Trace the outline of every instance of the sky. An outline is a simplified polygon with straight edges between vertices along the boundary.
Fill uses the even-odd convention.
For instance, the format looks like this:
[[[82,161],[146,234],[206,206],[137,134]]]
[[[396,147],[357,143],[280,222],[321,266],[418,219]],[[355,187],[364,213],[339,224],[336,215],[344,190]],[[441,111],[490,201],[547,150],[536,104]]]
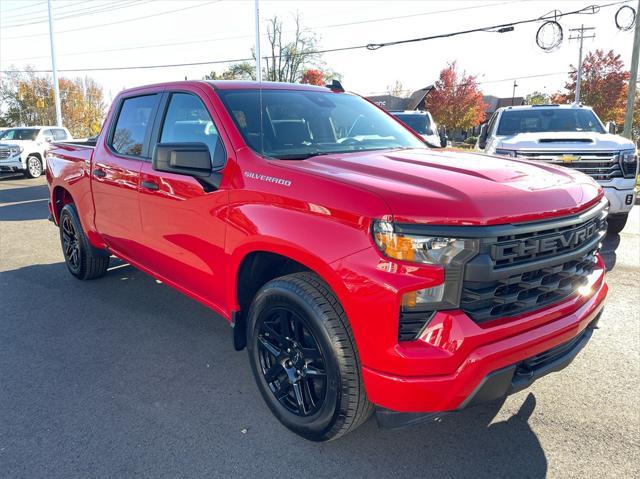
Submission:
[[[570,64],[578,64],[578,41],[569,40],[569,29],[584,26],[595,27],[595,38],[584,40],[584,51],[615,49],[629,68],[634,34],[616,29],[614,16],[620,5],[604,8],[594,15],[580,14],[559,19],[564,35],[563,43],[553,52],[545,52],[536,45],[536,33],[542,22],[515,26],[515,31],[504,33],[484,32],[381,48],[375,51],[364,49],[327,53],[322,56],[326,66],[341,74],[344,88],[363,95],[382,94],[398,80],[408,91],[431,85],[448,62],[456,61],[460,69],[477,76],[483,93],[503,97],[512,97],[514,78],[517,82],[516,95],[523,96],[535,90],[552,93],[563,88]],[[205,62],[250,57],[255,41],[255,0],[52,0],[58,70]],[[617,0],[525,0],[423,1],[308,0],[286,1],[260,0],[261,42],[263,55],[267,45],[265,20],[276,15],[284,19],[285,31],[292,29],[294,12],[299,12],[304,26],[318,36],[321,50],[435,35],[541,17],[554,9],[563,12],[578,10],[591,4],[604,5]],[[51,70],[47,0],[0,0],[0,70],[23,69],[28,65],[43,70]],[[225,64],[135,70],[59,72],[60,76],[75,77],[90,76],[101,84],[108,102],[122,89],[144,84],[185,79],[199,79],[212,70],[223,71]],[[636,8],[636,0],[626,3]]]

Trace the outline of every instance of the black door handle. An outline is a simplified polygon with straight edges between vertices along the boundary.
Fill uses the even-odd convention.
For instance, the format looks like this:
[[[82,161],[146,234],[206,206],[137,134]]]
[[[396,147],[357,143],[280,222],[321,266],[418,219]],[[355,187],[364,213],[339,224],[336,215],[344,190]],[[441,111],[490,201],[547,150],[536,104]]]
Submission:
[[[155,183],[150,181],[141,181],[141,187],[146,189],[153,190],[158,190],[159,188],[158,184]]]
[[[92,173],[94,174],[92,175],[98,178],[102,178],[106,177],[106,173],[104,170],[97,168],[99,169],[94,169]]]

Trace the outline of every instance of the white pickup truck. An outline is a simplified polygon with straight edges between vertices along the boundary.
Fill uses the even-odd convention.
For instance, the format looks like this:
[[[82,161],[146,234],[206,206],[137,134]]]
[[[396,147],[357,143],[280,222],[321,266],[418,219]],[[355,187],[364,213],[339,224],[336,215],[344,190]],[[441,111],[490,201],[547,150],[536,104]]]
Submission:
[[[7,172],[22,172],[27,178],[35,178],[40,176],[46,168],[46,152],[53,141],[60,142],[72,140],[72,136],[67,129],[62,127],[34,126],[30,127],[19,127],[6,129],[0,132],[0,173]]]
[[[638,172],[638,158],[635,144],[630,140],[612,133],[610,123],[605,127],[590,107],[575,105],[539,105],[513,106],[498,109],[481,129],[476,148],[486,153],[554,163],[580,171],[590,176],[602,186],[610,203],[608,222],[610,232],[617,233],[623,229],[635,200],[634,189]]]

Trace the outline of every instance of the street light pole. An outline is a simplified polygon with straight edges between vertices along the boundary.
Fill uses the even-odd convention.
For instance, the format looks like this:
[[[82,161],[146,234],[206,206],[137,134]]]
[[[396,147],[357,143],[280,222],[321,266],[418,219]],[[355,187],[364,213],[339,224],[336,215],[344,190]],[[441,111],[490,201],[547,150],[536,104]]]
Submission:
[[[630,75],[628,89],[623,135],[631,140],[632,136],[633,112],[635,101],[636,87],[638,71],[638,65],[640,50],[640,29],[638,17],[640,14],[640,0],[639,0],[636,11],[635,30]]]
[[[51,51],[52,69],[53,82],[55,101],[56,121],[56,125],[62,127],[62,120],[60,96],[59,86],[57,73],[56,56],[54,32],[54,26],[51,0],[48,0],[48,12],[50,44]]]
[[[517,86],[518,88],[517,80],[514,80],[513,86],[512,99],[512,106],[514,106],[515,102],[515,91]]]
[[[585,32],[591,30],[595,30],[595,27],[584,27],[584,25],[580,25],[582,27],[574,29],[570,29],[570,32],[578,32],[577,36],[574,37],[570,36],[569,40],[579,40],[579,59],[577,71],[575,99],[576,104],[580,103],[581,83],[582,70],[583,52],[583,40],[586,38],[595,38],[595,34],[588,36],[583,35]]]
[[[258,82],[262,81],[261,61],[260,44],[260,25],[259,4],[259,0],[255,0],[255,45],[256,67],[256,78]]]

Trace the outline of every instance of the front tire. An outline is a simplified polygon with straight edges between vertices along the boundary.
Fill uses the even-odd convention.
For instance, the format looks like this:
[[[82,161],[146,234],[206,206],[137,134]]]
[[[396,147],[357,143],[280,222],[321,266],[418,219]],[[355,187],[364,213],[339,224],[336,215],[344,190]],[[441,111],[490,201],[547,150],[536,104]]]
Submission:
[[[108,253],[96,249],[91,246],[83,230],[76,210],[74,204],[67,204],[63,208],[60,214],[60,238],[64,257],[66,265],[71,274],[79,279],[85,280],[99,278],[105,274],[109,266],[110,257]]]
[[[260,391],[268,407],[283,425],[304,438],[315,441],[333,440],[357,428],[371,416],[374,407],[366,397],[354,338],[344,310],[329,287],[316,274],[304,272],[276,278],[262,287],[253,300],[248,317],[248,351],[252,370]]]
[[[43,171],[43,165],[41,160],[36,156],[29,156],[26,161],[26,169],[24,175],[28,178],[37,178],[42,175]]]
[[[607,232],[611,234],[619,234],[624,228],[626,224],[628,218],[628,214],[623,214],[619,215],[611,215],[607,217],[607,223],[608,225]]]

